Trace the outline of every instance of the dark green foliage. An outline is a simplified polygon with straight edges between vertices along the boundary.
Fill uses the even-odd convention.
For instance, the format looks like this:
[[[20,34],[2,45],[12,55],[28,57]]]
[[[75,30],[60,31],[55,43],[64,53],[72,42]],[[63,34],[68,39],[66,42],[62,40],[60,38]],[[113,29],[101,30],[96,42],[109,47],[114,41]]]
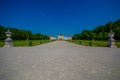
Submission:
[[[89,46],[92,46],[94,44],[91,42],[89,42]]]
[[[75,34],[73,37],[73,40],[93,40],[91,39],[98,40],[107,40],[108,38],[108,34],[110,30],[113,30],[115,33],[115,37],[113,37],[117,40],[120,40],[120,20],[118,20],[114,22],[109,22],[105,25],[101,25],[97,27],[93,30],[86,30],[82,31],[82,33]]]
[[[44,42],[40,41],[40,45],[41,44]]]
[[[47,40],[50,38],[48,36],[38,33],[37,34],[33,34],[31,31],[18,29],[16,28],[11,28],[5,27],[0,25],[0,40],[4,40],[6,37],[5,33],[7,30],[8,28],[12,33],[12,39],[15,40],[28,40],[26,39],[33,40]]]
[[[33,44],[30,40],[29,45],[30,46],[34,45]]]
[[[79,40],[79,44],[82,44],[81,40],[80,42]]]

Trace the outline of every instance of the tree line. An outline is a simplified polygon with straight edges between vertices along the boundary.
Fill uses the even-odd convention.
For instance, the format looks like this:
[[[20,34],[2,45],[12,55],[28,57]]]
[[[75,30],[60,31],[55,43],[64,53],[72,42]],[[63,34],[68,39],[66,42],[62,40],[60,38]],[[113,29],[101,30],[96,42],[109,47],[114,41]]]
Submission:
[[[1,25],[0,26],[0,40],[5,40],[6,37],[5,32],[9,29],[12,33],[11,39],[12,38],[14,40],[29,40],[27,39],[32,40],[47,40],[50,38],[46,35],[45,35],[38,33],[35,34],[28,30],[24,30],[15,28],[5,27]]]
[[[73,40],[93,40],[91,39],[98,40],[107,40],[108,38],[108,34],[110,30],[113,30],[115,32],[115,36],[113,37],[117,40],[120,40],[120,19],[114,22],[111,21],[104,25],[97,26],[94,30],[84,30],[80,33],[76,34],[73,36]]]

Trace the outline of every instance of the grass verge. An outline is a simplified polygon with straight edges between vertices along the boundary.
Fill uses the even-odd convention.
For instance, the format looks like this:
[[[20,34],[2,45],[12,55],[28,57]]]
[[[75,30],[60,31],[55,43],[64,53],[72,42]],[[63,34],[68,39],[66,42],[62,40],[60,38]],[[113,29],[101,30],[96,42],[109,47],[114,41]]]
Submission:
[[[51,42],[48,40],[31,40],[27,41],[25,40],[15,40],[14,42],[13,40],[13,45],[16,46],[34,46],[46,43]],[[3,47],[5,43],[4,41],[0,41],[0,47]]]
[[[73,41],[69,41],[71,42],[82,45],[87,46],[94,46],[103,47],[107,47],[107,41],[96,41],[84,40],[71,40]],[[120,47],[120,41],[116,41],[116,44],[119,49]]]

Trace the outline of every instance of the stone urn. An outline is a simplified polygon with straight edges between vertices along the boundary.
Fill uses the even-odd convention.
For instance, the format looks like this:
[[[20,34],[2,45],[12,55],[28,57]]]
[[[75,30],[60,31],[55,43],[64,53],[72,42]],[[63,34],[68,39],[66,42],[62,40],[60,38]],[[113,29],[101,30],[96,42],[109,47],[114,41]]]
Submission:
[[[13,43],[12,45],[13,41],[11,38],[11,34],[12,34],[9,30],[9,28],[6,33],[5,31],[5,33],[7,37],[5,40],[5,43],[4,47],[13,47]]]
[[[109,35],[108,44],[107,46],[111,48],[116,48],[118,46],[115,45],[115,41],[117,41],[113,38],[115,33],[111,30],[110,31],[108,37]]]

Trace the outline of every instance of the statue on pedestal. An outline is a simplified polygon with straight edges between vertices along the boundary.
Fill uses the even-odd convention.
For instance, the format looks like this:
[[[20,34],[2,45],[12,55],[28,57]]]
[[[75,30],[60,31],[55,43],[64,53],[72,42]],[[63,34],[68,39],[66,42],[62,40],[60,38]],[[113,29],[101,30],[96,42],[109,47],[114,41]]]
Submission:
[[[109,35],[108,44],[107,46],[111,48],[116,48],[117,46],[115,44],[115,39],[113,38],[115,33],[111,30],[110,31],[108,37]]]
[[[11,38],[11,34],[12,34],[9,30],[9,28],[6,33],[5,31],[5,33],[7,37],[5,40],[5,44],[4,47],[12,47],[14,45],[12,44],[13,40]]]

